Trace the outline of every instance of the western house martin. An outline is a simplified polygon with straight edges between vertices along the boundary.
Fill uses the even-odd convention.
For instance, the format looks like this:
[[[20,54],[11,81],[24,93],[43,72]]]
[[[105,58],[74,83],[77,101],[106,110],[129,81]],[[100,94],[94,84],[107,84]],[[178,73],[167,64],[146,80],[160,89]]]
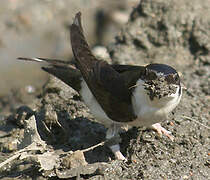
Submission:
[[[122,65],[110,65],[105,61],[97,59],[92,53],[90,49],[83,33],[83,29],[81,23],[81,14],[80,12],[75,15],[73,23],[70,27],[70,34],[72,50],[75,58],[75,66],[66,61],[41,58],[26,58],[20,57],[19,60],[23,60],[41,62],[45,62],[46,65],[42,67],[43,70],[55,76],[60,79],[79,93],[82,99],[89,108],[91,113],[93,114],[97,121],[101,123],[107,127],[106,139],[110,139],[118,136],[121,131],[127,127],[140,126],[145,126],[153,128],[161,135],[163,134],[172,139],[171,133],[162,127],[159,123],[167,118],[167,115],[179,104],[182,94],[182,88],[180,82],[180,78],[176,70],[170,66],[165,64],[151,64],[144,66]],[[117,159],[124,160],[126,159],[120,151],[119,143],[109,146]]]

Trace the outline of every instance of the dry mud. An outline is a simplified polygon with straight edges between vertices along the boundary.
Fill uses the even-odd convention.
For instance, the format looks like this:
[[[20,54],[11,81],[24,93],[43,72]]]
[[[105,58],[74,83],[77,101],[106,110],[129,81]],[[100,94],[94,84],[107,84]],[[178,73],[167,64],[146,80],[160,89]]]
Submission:
[[[127,158],[127,162],[116,161],[107,146],[100,146],[89,151],[81,151],[105,140],[105,128],[94,119],[76,92],[58,80],[51,77],[38,95],[34,96],[34,100],[18,109],[15,113],[8,115],[1,113],[0,120],[0,133],[1,162],[11,157],[18,148],[17,138],[23,142],[27,118],[27,112],[30,116],[35,114],[39,135],[46,144],[46,149],[51,152],[55,152],[58,156],[59,166],[49,170],[41,169],[40,161],[32,158],[17,159],[1,168],[0,179],[55,179],[59,178],[80,179],[196,179],[207,180],[210,176],[209,146],[210,92],[210,6],[208,0],[199,1],[193,0],[180,1],[150,0],[143,0],[131,13],[129,22],[125,25],[113,44],[109,45],[108,49],[113,63],[134,64],[145,64],[153,62],[165,63],[171,65],[177,69],[183,83],[187,88],[179,105],[162,125],[170,131],[175,138],[173,142],[166,137],[160,137],[154,132],[145,128],[133,128],[127,132],[121,134],[122,141],[120,144],[122,152]],[[37,155],[43,153],[44,149],[32,153]],[[66,156],[65,151],[73,151]],[[30,142],[24,141],[25,145]]]

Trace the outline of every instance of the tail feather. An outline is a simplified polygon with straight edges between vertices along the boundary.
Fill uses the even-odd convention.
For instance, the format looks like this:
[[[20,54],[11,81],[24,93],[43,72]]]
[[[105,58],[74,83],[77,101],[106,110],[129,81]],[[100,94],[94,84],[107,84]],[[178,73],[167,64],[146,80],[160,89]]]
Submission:
[[[56,65],[63,64],[72,64],[70,62],[56,59],[52,59],[42,58],[33,57],[35,58],[21,57],[16,58],[19,60],[28,61],[36,62],[41,63],[47,63],[55,65],[58,64]]]
[[[55,59],[37,58],[33,58],[19,57],[18,60],[30,61],[34,62],[43,63],[47,63],[41,68],[45,71],[53,75],[61,80],[68,85],[74,89],[79,92],[81,87],[80,88],[80,84],[82,77],[80,71],[77,69],[76,69],[74,65],[69,63],[70,62]]]
[[[42,67],[43,70],[55,76],[78,92],[81,90],[81,85],[82,77],[80,71],[78,69],[74,69],[67,66],[56,66],[58,65],[51,67]]]
[[[41,62],[44,61],[40,58],[33,58],[21,57],[16,58],[19,60],[30,61],[37,62]]]

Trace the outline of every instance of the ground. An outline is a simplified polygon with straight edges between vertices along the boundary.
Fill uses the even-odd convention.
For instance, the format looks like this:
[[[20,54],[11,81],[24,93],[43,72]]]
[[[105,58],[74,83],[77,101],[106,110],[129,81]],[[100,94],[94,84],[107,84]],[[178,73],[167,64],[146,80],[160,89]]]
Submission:
[[[14,107],[14,102],[21,107],[12,108],[13,112],[3,110],[0,117],[0,147],[1,151],[0,162],[12,157],[16,151],[21,149],[33,142],[41,144],[38,150],[29,151],[30,158],[19,159],[19,157],[4,166],[0,169],[1,179],[29,179],[33,177],[39,179],[53,179],[60,178],[83,179],[197,179],[205,180],[210,177],[209,145],[210,93],[209,87],[210,83],[210,16],[209,12],[210,6],[207,0],[200,2],[189,0],[184,1],[142,0],[140,4],[132,11],[129,22],[125,24],[113,43],[108,44],[108,49],[112,63],[135,64],[141,65],[153,62],[166,63],[176,68],[180,75],[182,82],[187,89],[183,92],[183,96],[179,105],[162,124],[166,129],[170,130],[175,138],[173,142],[166,137],[159,137],[155,132],[144,127],[131,129],[127,132],[121,134],[122,141],[120,144],[122,152],[127,158],[128,162],[115,161],[113,155],[106,146],[100,146],[88,151],[84,150],[105,140],[105,128],[94,119],[76,92],[57,79],[52,77],[40,91],[30,96],[32,103],[21,103],[21,99],[25,97],[21,92],[14,92],[9,96],[5,96],[1,101],[1,108],[6,103],[8,107]],[[55,159],[57,161],[53,169],[44,165],[39,155],[43,154],[47,156],[46,152],[54,152],[47,161]],[[32,125],[26,122],[36,122],[37,130],[33,129]],[[29,114],[29,121],[28,119],[26,114]],[[64,153],[71,150],[69,154]],[[81,18],[85,21],[85,17]]]

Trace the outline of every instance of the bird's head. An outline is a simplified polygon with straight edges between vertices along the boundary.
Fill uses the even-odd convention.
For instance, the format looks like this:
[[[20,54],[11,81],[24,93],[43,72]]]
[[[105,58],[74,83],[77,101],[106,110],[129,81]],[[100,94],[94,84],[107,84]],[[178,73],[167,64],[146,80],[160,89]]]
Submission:
[[[157,103],[161,105],[165,104],[175,98],[180,99],[182,92],[182,90],[180,82],[180,78],[176,70],[170,66],[165,64],[150,64],[146,66],[146,69],[144,79],[144,89],[147,90],[147,95],[148,93],[151,102],[153,103]]]

